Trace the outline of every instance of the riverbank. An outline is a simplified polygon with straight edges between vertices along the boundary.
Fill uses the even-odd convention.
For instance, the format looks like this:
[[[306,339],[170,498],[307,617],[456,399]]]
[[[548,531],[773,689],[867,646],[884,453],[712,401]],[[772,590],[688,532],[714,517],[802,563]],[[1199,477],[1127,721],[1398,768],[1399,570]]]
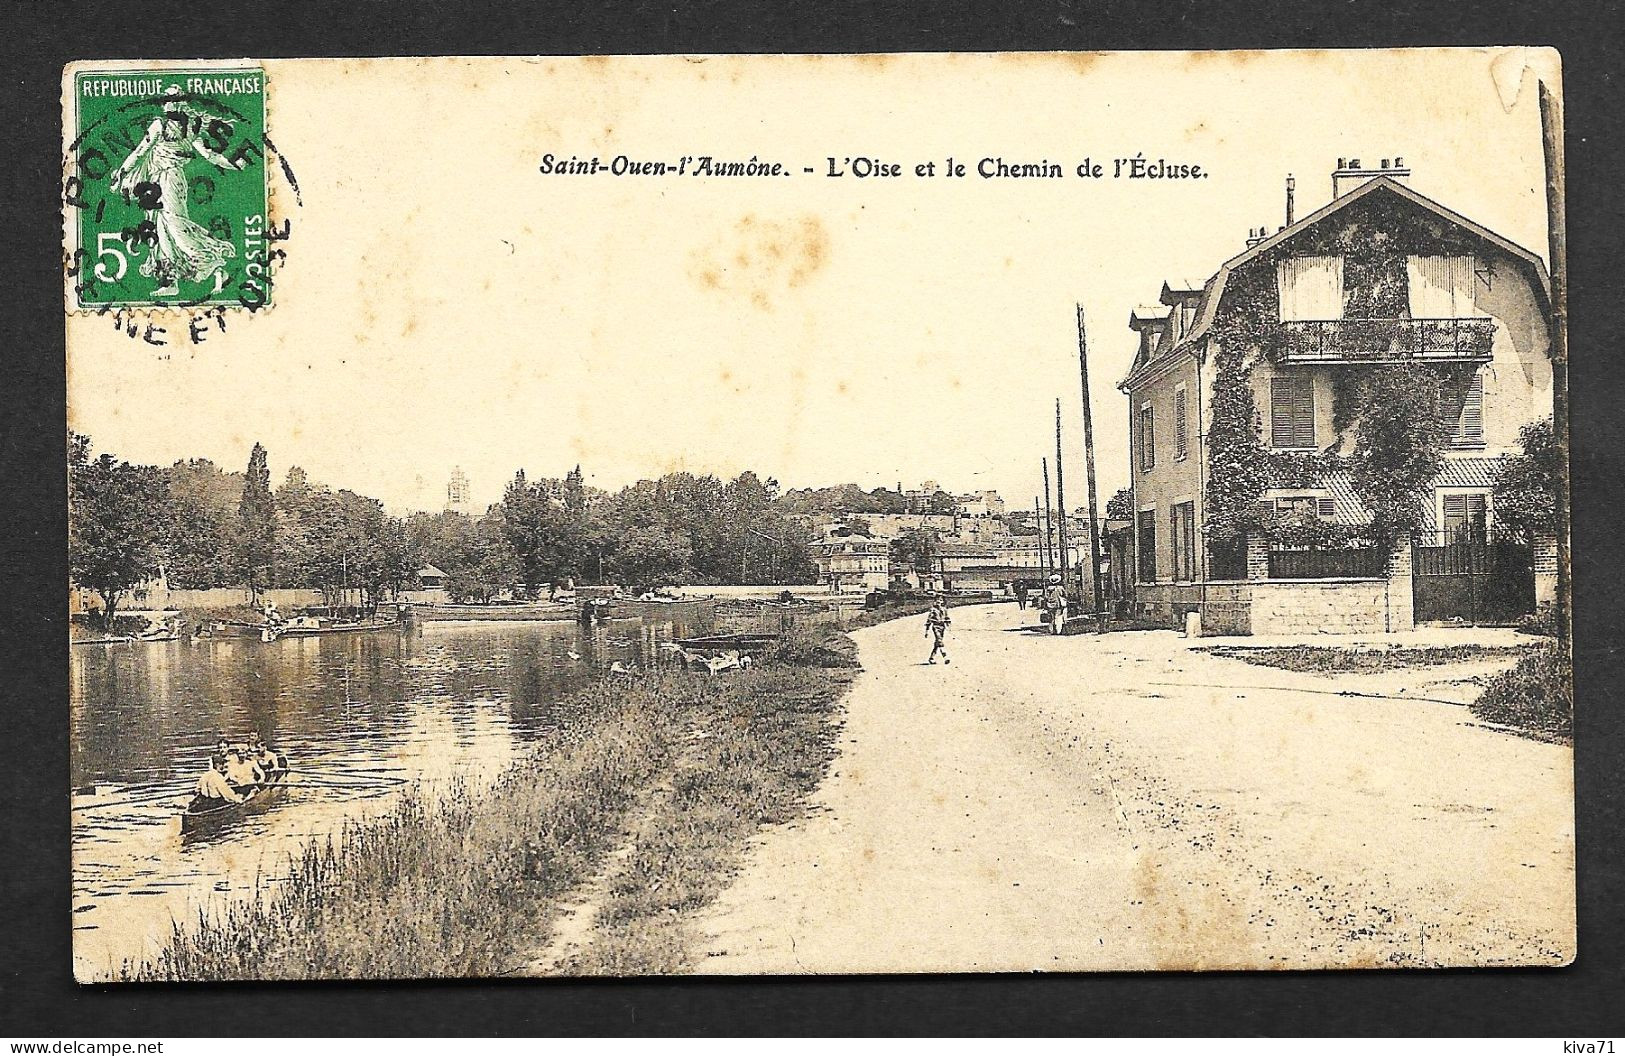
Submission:
[[[285,877],[177,927],[162,950],[142,964],[126,964],[122,976],[132,980],[446,977],[538,973],[669,970],[689,957],[687,915],[713,898],[757,827],[793,816],[826,769],[839,722],[839,702],[852,676],[843,636],[825,631],[821,642],[792,641],[754,671],[717,677],[656,670],[593,685],[562,702],[556,730],[486,787],[458,783],[410,793],[382,818],[347,826],[339,836],[308,847]],[[537,959],[556,946],[557,930],[595,889],[612,896],[591,910],[590,934],[557,959]]]

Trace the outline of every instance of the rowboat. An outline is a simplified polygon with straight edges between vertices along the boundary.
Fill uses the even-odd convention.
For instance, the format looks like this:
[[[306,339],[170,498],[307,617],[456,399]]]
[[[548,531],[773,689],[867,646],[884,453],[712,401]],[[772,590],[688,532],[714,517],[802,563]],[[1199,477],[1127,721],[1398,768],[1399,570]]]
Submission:
[[[296,617],[288,622],[264,627],[260,635],[262,642],[272,642],[281,638],[306,637],[373,631],[400,631],[400,622],[393,620],[375,620],[363,622],[340,623],[327,621],[319,617]]]
[[[196,795],[181,816],[181,830],[183,837],[199,836],[217,831],[224,826],[251,815],[261,813],[280,800],[286,793],[286,767],[272,772],[264,783],[256,786],[241,803]]]

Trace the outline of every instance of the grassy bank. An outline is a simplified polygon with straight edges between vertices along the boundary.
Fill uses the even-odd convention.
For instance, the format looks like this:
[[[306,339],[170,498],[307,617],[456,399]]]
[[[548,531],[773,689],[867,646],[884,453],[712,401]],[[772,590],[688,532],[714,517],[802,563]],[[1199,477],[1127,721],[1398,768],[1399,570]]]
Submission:
[[[693,917],[719,894],[737,870],[748,839],[760,826],[793,820],[835,756],[834,740],[839,727],[834,707],[856,669],[848,639],[836,632],[820,631],[780,652],[818,664],[812,668],[776,663],[731,684],[714,706],[698,716],[663,786],[639,815],[627,852],[606,881],[606,896],[597,909],[589,941],[566,969],[583,975],[673,974],[691,967],[698,952]]]
[[[1241,660],[1251,664],[1300,672],[1323,673],[1370,673],[1530,655],[1531,646],[1493,646],[1458,645],[1435,647],[1356,648],[1331,646],[1248,647],[1244,646],[1220,646],[1201,650],[1219,656]]]
[[[411,792],[386,817],[349,826],[337,837],[309,848],[283,884],[176,929],[158,957],[125,970],[130,979],[393,978],[500,975],[514,972],[546,949],[564,901],[608,867],[610,899],[599,909],[591,943],[564,971],[674,971],[687,957],[685,917],[719,891],[757,826],[791,816],[827,768],[838,724],[838,701],[851,677],[849,645],[836,631],[811,640],[792,638],[754,671],[718,677],[667,671],[595,686],[572,697],[558,733],[477,794],[461,785],[433,796]]]
[[[1573,698],[1572,668],[1566,653],[1554,642],[1525,657],[1511,670],[1490,679],[1479,699],[1471,705],[1471,713],[1480,720],[1510,729],[1525,736],[1555,743],[1572,744]]]

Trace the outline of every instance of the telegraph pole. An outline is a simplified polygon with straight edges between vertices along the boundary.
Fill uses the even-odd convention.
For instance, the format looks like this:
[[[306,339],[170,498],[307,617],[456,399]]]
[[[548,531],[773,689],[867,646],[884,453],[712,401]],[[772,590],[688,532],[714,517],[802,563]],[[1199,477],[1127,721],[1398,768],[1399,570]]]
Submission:
[[[1092,433],[1092,419],[1087,359],[1084,309],[1080,302],[1077,306],[1077,317],[1084,439],[1091,561],[1090,576],[1093,592],[1094,610],[1098,618],[1103,611],[1102,585],[1099,580],[1100,556],[1098,533],[1100,519],[1098,515],[1094,448]]]
[[[1048,571],[1047,566],[1047,546],[1042,542],[1043,536],[1043,522],[1039,498],[1034,496],[1034,525],[1039,533],[1040,545],[1039,549],[1040,567],[1040,576],[1047,582]]]
[[[1068,545],[1067,508],[1064,496],[1064,464],[1062,446],[1061,404],[1058,397],[1055,402],[1056,448],[1056,502],[1060,517],[1058,528],[1058,549],[1063,580],[1063,591],[1068,586],[1071,578],[1071,555]]]
[[[1561,456],[1559,462],[1560,485],[1556,511],[1557,587],[1555,622],[1559,641],[1568,644],[1571,630],[1570,525],[1569,401],[1568,390],[1566,220],[1561,108],[1544,81],[1539,83],[1539,102],[1545,158],[1552,310],[1553,422],[1554,440]]]
[[[1047,458],[1041,459],[1043,472],[1045,511],[1044,546],[1049,560],[1049,565],[1051,574],[1059,571],[1060,567],[1051,549],[1054,531],[1054,524],[1051,500],[1052,496]]]

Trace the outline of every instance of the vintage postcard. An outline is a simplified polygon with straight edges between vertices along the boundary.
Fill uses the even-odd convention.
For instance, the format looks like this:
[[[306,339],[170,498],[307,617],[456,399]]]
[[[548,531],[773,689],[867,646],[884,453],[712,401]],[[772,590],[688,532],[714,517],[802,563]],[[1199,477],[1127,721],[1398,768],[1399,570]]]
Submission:
[[[80,981],[1564,966],[1576,957],[1560,69],[1551,50],[1504,49],[1311,52],[76,61],[63,72],[63,274],[68,356],[69,556],[74,973]]]

